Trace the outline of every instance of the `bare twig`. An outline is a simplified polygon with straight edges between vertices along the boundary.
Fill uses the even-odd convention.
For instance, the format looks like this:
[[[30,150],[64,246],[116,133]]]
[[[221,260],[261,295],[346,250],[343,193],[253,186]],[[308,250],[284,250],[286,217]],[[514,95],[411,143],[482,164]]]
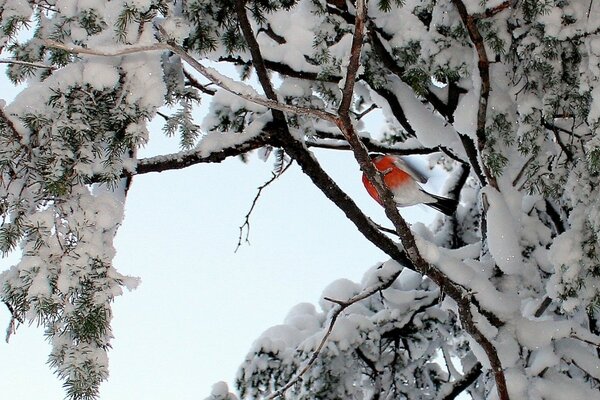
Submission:
[[[244,241],[245,243],[249,244],[250,224],[250,218],[253,211],[261,195],[262,191],[272,183],[284,173],[286,172],[288,168],[292,165],[293,161],[290,161],[281,171],[280,173],[272,173],[272,177],[262,185],[258,187],[257,192],[251,204],[251,206],[244,218],[244,222],[239,228],[239,233],[238,242],[235,249],[235,253],[239,249],[242,243],[242,240],[244,228],[246,228],[246,233]]]

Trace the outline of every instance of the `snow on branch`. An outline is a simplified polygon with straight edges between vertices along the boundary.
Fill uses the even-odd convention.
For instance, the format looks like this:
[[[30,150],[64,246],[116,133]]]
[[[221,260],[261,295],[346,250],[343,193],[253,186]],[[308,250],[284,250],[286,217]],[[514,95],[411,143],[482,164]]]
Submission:
[[[43,64],[41,63],[30,62],[13,59],[0,59],[0,64],[13,64],[18,65],[35,68],[56,70],[55,66]]]
[[[303,375],[305,375],[315,363],[318,357],[332,333],[336,322],[338,318],[345,309],[382,291],[390,287],[396,280],[403,269],[399,268],[378,284],[366,289],[352,297],[346,300],[342,300],[325,297],[326,300],[339,305],[331,315],[327,329],[318,345],[304,365],[287,383],[276,391],[267,396],[264,400],[272,400],[280,397],[302,379]]]
[[[267,145],[270,141],[270,136],[264,134],[252,138],[243,140],[230,146],[207,152],[201,149],[197,149],[160,156],[145,158],[138,161],[134,171],[130,171],[137,175],[153,172],[161,172],[176,169],[182,169],[196,164],[205,163],[218,163],[229,157],[240,155]]]
[[[109,57],[122,56],[145,52],[156,51],[170,51],[181,57],[185,62],[215,85],[225,90],[250,102],[275,110],[301,115],[309,116],[326,120],[334,123],[337,117],[333,114],[323,110],[290,105],[281,103],[276,98],[272,99],[257,95],[251,86],[239,82],[235,82],[229,78],[219,73],[213,68],[206,67],[199,62],[180,46],[174,43],[164,43],[160,42],[146,45],[127,46],[113,51],[86,48],[74,45],[67,45],[51,40],[43,40],[45,46],[66,51],[73,54],[80,54]]]

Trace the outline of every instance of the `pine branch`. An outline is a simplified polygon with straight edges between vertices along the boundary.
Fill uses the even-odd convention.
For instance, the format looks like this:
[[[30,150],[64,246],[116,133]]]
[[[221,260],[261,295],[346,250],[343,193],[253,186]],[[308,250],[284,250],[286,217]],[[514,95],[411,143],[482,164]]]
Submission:
[[[375,92],[386,100],[389,106],[392,113],[398,122],[406,132],[409,136],[416,137],[416,132],[410,123],[396,95],[391,91],[383,87],[379,88],[375,88],[373,89]]]
[[[391,286],[400,274],[401,269],[379,284],[365,290],[347,300],[341,300],[325,297],[324,299],[338,305],[334,312],[332,313],[327,330],[323,336],[316,349],[312,352],[311,356],[301,369],[283,386],[268,396],[263,400],[271,400],[283,396],[285,392],[299,382],[306,373],[313,366],[332,333],[336,322],[339,317],[344,310],[352,305],[369,297]]]
[[[177,169],[182,169],[194,165],[202,163],[218,163],[229,157],[237,156],[259,148],[271,143],[271,136],[267,133],[228,147],[209,153],[205,155],[203,149],[174,153],[172,154],[140,159],[137,164],[134,175],[139,175],[154,172],[160,172]]]
[[[48,65],[40,63],[30,62],[18,60],[10,59],[0,59],[0,64],[12,64],[25,66],[35,68],[45,69],[56,70],[55,66]]]
[[[46,40],[42,42],[48,47],[55,48],[66,51],[73,54],[81,54],[110,57],[130,55],[143,52],[158,51],[170,51],[181,57],[185,62],[215,85],[243,99],[251,102],[271,109],[276,110],[323,119],[331,122],[335,122],[335,115],[323,110],[289,105],[277,102],[277,97],[264,99],[265,97],[253,94],[254,90],[249,85],[243,85],[249,89],[245,92],[239,88],[240,84],[233,86],[222,76],[215,70],[204,66],[192,56],[182,47],[173,42],[169,43],[156,43],[148,45],[127,46],[123,48],[111,51],[106,51],[95,49],[91,49],[73,45],[67,45],[51,40]]]

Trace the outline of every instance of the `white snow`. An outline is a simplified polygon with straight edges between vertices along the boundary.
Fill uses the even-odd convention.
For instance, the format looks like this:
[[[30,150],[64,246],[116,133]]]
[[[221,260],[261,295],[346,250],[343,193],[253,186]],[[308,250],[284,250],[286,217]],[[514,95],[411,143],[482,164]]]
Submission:
[[[109,88],[113,88],[119,83],[119,71],[114,67],[109,59],[105,57],[94,57],[88,59],[86,63],[84,64],[82,77],[83,81],[90,85],[95,89],[100,91]]]
[[[507,274],[518,274],[522,272],[523,268],[523,263],[518,235],[519,229],[502,195],[492,188],[488,186],[482,190],[483,195],[486,196],[489,206],[487,211],[488,239],[489,250],[493,256],[495,261],[500,269]]]

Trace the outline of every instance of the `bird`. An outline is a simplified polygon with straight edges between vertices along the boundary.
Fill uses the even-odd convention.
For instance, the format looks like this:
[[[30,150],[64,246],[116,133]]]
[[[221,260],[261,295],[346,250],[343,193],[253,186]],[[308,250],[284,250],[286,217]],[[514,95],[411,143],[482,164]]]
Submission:
[[[377,170],[383,174],[383,182],[393,194],[393,198],[399,208],[419,204],[423,204],[432,208],[448,216],[452,216],[456,210],[459,202],[455,199],[439,196],[429,193],[422,188],[419,183],[425,183],[428,179],[410,166],[405,160],[398,156],[394,155],[388,155],[377,153],[371,153],[370,158]],[[362,181],[367,191],[372,198],[380,204],[384,205],[374,186],[364,172],[362,176]]]

